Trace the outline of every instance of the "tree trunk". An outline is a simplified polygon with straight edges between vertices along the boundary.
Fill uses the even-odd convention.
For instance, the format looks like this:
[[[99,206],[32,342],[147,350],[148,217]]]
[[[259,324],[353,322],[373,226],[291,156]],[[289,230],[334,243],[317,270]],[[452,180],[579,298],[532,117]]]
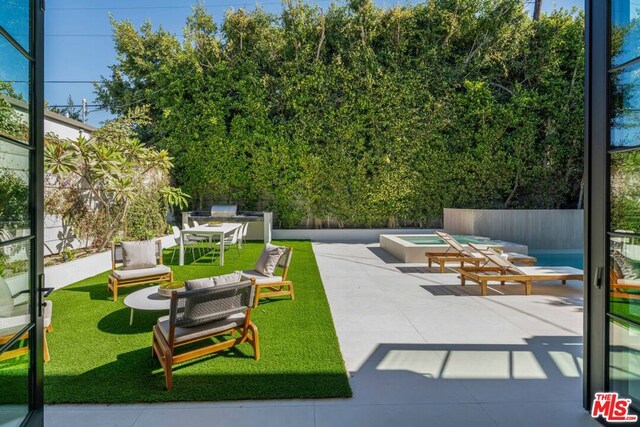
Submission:
[[[582,209],[584,194],[584,179],[582,179],[580,184],[579,201],[578,199],[577,209]]]
[[[325,19],[323,14],[321,17],[321,33],[319,42],[317,48],[316,55],[316,59],[315,57],[316,62],[320,60],[321,51],[323,44],[325,40]]]
[[[533,20],[536,21],[540,21],[541,17],[542,7],[542,0],[535,0],[533,16]]]

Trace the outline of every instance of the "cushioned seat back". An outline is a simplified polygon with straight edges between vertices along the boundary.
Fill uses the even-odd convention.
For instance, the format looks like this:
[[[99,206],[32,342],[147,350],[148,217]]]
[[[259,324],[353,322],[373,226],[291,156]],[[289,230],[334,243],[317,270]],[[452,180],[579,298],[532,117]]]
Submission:
[[[116,264],[122,263],[124,254],[123,253],[122,242],[114,242],[114,244],[111,253],[113,263]],[[161,260],[162,252],[162,244],[159,238],[156,242],[156,258],[158,262]]]
[[[284,269],[288,269],[291,261],[292,255],[292,249],[291,247],[287,247],[284,252],[281,256],[276,266]]]
[[[246,312],[253,303],[254,291],[251,281],[242,282],[176,293],[172,298],[170,312],[170,324],[179,327],[193,327],[228,317],[234,314]]]
[[[6,317],[11,315],[14,305],[14,301],[11,290],[5,280],[0,276],[0,317]]]

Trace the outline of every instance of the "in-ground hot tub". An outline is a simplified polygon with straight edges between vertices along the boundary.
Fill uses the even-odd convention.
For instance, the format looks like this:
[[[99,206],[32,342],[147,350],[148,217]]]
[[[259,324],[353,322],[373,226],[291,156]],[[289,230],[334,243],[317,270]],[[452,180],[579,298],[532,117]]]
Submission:
[[[425,252],[446,252],[449,247],[446,243],[435,234],[405,235],[386,235],[380,235],[380,247],[400,260],[405,263],[426,263]],[[528,247],[525,245],[499,240],[493,240],[486,237],[477,236],[456,235],[452,236],[465,247],[470,243],[484,246],[488,245],[500,248],[507,252],[520,253],[526,255],[528,254]]]

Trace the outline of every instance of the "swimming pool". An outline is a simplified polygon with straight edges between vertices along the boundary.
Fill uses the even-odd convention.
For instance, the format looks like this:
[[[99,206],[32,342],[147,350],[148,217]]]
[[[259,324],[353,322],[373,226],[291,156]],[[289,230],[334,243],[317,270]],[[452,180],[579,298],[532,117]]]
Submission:
[[[583,269],[583,252],[575,250],[532,250],[528,254],[537,258],[536,265],[543,266],[568,266],[580,269]]]

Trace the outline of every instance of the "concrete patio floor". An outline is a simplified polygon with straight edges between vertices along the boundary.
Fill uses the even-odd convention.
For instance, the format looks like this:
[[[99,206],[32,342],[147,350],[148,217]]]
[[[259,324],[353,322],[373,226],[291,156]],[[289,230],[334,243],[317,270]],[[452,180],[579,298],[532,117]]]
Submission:
[[[515,285],[493,286],[488,297],[479,297],[479,285],[460,287],[456,273],[438,274],[422,265],[402,264],[375,245],[313,243],[354,394],[352,399],[260,401],[123,405],[57,405],[45,407],[46,426],[171,426],[187,423],[191,425],[278,426],[386,426],[390,425],[477,426],[599,426],[581,407],[582,283],[534,285],[532,296],[523,296],[523,287]]]

